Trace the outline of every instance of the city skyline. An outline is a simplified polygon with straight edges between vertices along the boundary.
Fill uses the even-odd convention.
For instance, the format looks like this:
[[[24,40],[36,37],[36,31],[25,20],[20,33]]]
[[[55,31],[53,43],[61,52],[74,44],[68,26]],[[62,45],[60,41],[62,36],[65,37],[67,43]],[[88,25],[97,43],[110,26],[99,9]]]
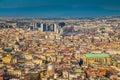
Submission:
[[[35,17],[29,18],[24,17],[18,18],[0,17],[0,80],[120,80],[120,16],[107,16],[105,17],[84,17],[78,18],[80,17],[72,18],[48,18],[50,17],[44,18],[33,18]]]
[[[103,16],[108,16],[119,15],[120,13],[120,4],[119,6],[120,1],[118,0],[98,0],[100,1],[92,0],[74,0],[76,1],[72,0],[33,0],[35,1],[29,0],[0,0],[0,16],[3,17],[86,17]]]

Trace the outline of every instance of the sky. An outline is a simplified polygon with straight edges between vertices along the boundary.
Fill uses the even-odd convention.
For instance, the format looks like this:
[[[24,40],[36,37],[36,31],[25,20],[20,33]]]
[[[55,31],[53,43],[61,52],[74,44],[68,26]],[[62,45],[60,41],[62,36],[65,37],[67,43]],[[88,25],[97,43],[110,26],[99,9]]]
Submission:
[[[120,15],[120,0],[0,0],[0,17],[84,17],[101,16],[107,16]]]

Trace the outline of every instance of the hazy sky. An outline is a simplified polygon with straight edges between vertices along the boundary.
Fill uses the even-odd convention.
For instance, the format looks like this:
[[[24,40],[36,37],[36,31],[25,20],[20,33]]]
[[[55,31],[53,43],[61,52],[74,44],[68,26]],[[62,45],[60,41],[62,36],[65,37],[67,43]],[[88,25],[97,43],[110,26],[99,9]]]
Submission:
[[[29,17],[77,17],[98,16],[115,15],[120,15],[120,0],[0,0],[0,16],[5,17],[26,17],[24,16]]]

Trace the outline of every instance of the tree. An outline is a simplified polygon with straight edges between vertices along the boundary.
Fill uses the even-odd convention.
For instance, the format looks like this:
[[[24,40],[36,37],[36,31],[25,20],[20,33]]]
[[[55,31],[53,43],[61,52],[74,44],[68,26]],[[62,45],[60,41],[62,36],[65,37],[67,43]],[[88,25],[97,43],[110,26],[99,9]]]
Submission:
[[[107,69],[105,76],[105,77],[109,78],[113,73],[112,71],[108,71]]]
[[[94,43],[94,38],[92,36],[91,41],[91,43]]]
[[[81,57],[79,61],[77,61],[80,67],[81,66],[83,65],[83,59]]]
[[[12,52],[13,48],[11,47],[4,47],[3,50],[7,52]]]
[[[63,22],[61,22],[57,25],[61,26],[62,29],[64,25],[65,27],[65,23]]]

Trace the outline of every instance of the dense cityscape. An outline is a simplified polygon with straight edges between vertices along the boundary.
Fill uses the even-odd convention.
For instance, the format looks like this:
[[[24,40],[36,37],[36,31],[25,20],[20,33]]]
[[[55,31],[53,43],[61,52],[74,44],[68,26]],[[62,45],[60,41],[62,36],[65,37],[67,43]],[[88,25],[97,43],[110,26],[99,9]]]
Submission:
[[[86,18],[58,18],[50,19],[44,18],[46,19],[38,18],[0,18],[0,80],[120,80],[120,17],[118,16],[116,17],[110,16],[106,17],[102,17]]]

